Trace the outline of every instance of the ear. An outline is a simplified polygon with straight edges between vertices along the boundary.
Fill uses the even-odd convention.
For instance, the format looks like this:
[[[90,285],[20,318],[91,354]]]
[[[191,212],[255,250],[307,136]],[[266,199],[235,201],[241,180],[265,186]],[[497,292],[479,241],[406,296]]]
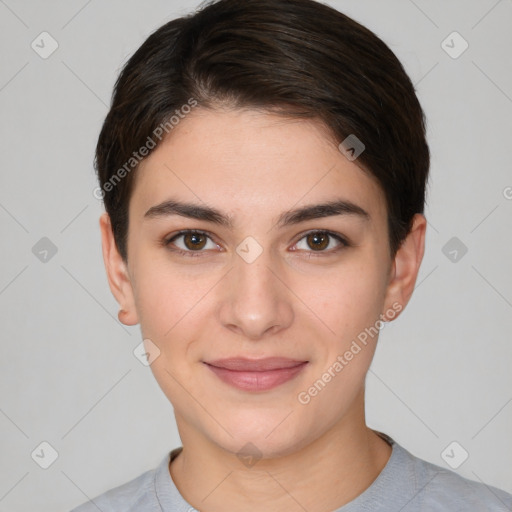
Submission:
[[[423,258],[425,246],[426,223],[426,218],[421,214],[415,214],[411,230],[396,253],[390,273],[385,302],[385,310],[383,314],[384,321],[390,321],[399,316],[396,312],[401,312],[407,304],[414,290],[415,285],[421,262]],[[393,316],[386,317],[386,311],[394,311]]]
[[[122,310],[118,313],[119,321],[126,325],[134,325],[138,323],[138,318],[136,310],[132,285],[126,264],[119,253],[114,237],[110,219],[108,214],[104,213],[100,217],[99,221],[101,233],[103,258],[110,289]]]

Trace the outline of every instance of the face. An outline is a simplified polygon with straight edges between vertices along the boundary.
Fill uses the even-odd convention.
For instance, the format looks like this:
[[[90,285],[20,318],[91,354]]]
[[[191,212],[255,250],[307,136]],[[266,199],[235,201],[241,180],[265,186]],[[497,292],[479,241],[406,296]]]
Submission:
[[[102,226],[105,257],[111,288],[126,313],[125,324],[140,323],[147,350],[155,358],[150,367],[163,391],[173,405],[182,439],[191,433],[234,453],[250,442],[267,457],[291,453],[361,412],[365,376],[371,361],[383,319],[396,317],[410,296],[423,251],[421,235],[406,245],[395,261],[390,257],[385,200],[380,187],[353,161],[348,161],[317,122],[289,119],[253,111],[213,111],[197,109],[177,125],[171,136],[148,156],[138,170],[129,209],[128,261],[125,266],[115,249],[105,218]]]

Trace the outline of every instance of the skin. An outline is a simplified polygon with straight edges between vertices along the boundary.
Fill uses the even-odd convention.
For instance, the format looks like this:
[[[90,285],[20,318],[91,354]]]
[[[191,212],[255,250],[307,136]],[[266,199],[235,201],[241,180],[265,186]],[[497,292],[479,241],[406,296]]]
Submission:
[[[289,119],[257,111],[197,108],[172,131],[170,136],[145,159],[138,170],[129,209],[128,262],[122,260],[116,247],[107,213],[100,218],[104,259],[111,290],[121,307],[120,320],[128,326],[140,323],[143,339],[149,339],[161,352],[151,365],[154,376],[173,406],[184,451],[170,465],[170,476],[186,500],[198,510],[214,512],[228,509],[242,511],[332,511],[355,498],[371,485],[389,459],[391,447],[365,425],[364,382],[379,335],[374,336],[308,404],[299,403],[298,394],[310,388],[365,329],[384,316],[397,318],[396,305],[403,309],[411,297],[424,251],[426,218],[417,213],[411,231],[394,258],[389,253],[386,207],[383,192],[372,178],[340,152],[319,121]],[[278,355],[309,362],[295,378],[269,391],[244,392],[223,383],[202,361],[238,356],[256,359]],[[368,222],[355,215],[338,215],[308,220],[296,225],[277,227],[277,219],[283,211],[342,198],[357,204],[370,214]],[[216,208],[233,219],[233,228],[177,215],[145,219],[146,210],[170,198]],[[235,250],[248,235],[258,242],[263,252],[249,264]],[[183,236],[167,247],[161,243],[183,229],[205,230],[210,237],[203,240],[198,254],[197,241]],[[349,240],[348,247],[330,237],[321,248],[306,235],[312,230],[330,230]],[[250,442],[262,458],[248,467],[235,455]],[[180,255],[170,249],[181,249],[196,256]]]

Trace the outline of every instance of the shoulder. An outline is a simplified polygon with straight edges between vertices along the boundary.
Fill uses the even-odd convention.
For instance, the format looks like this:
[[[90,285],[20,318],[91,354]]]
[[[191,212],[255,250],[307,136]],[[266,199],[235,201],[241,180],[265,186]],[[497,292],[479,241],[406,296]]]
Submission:
[[[410,504],[414,505],[409,509],[407,506],[404,510],[425,510],[434,511],[449,510],[453,512],[481,511],[483,510],[495,512],[512,512],[512,495],[495,487],[491,486],[465,478],[452,471],[433,464],[414,456],[402,447],[397,447],[409,470],[409,475],[414,494]]]
[[[117,512],[121,511],[128,512],[136,512],[159,510],[152,507],[155,496],[155,478],[158,468],[147,471],[135,478],[119,486],[113,488],[101,494],[73,509],[71,512],[98,512],[99,509],[103,512]]]

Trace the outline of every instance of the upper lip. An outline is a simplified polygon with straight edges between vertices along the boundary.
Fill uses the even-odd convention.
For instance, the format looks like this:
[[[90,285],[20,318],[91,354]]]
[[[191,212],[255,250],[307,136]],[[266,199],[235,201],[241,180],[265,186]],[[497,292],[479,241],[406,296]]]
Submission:
[[[272,357],[261,359],[250,359],[238,357],[239,358],[222,359],[204,362],[209,365],[234,371],[266,371],[289,368],[295,367],[308,361],[279,357]]]

